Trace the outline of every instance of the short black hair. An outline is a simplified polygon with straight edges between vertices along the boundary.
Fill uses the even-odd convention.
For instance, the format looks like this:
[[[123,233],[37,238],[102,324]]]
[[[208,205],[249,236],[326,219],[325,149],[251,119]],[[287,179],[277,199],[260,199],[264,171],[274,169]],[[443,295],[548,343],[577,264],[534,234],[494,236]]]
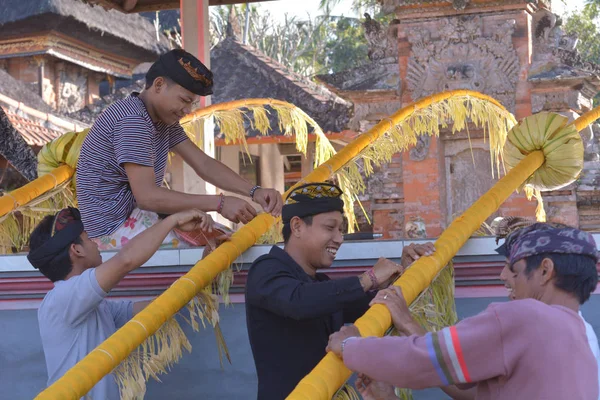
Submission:
[[[157,61],[153,64],[147,72],[145,78],[146,82],[145,89],[149,89],[153,84],[155,80],[159,77],[163,77],[163,78],[168,84],[175,83],[171,78],[169,78],[161,63]]]
[[[291,227],[289,223],[283,225],[282,233],[283,235],[284,243],[288,242],[291,235]],[[300,218],[306,225],[312,225],[313,218],[312,214],[311,216],[307,216]]]
[[[73,267],[69,252],[69,245],[57,255],[55,263],[48,267],[44,268],[40,268],[40,272],[53,282],[65,279],[71,272]],[[49,215],[44,217],[31,234],[29,240],[29,247],[30,251],[34,251],[46,243],[51,237],[55,215]],[[80,236],[75,239],[74,244],[83,244]]]
[[[540,267],[543,259],[547,258],[552,260],[554,264],[554,269],[556,273],[555,286],[562,290],[572,294],[576,296],[580,304],[584,304],[589,299],[591,294],[596,288],[598,281],[598,273],[596,267],[596,260],[592,257],[586,255],[576,254],[546,253],[526,257],[526,269],[525,271],[528,277],[532,271]]]

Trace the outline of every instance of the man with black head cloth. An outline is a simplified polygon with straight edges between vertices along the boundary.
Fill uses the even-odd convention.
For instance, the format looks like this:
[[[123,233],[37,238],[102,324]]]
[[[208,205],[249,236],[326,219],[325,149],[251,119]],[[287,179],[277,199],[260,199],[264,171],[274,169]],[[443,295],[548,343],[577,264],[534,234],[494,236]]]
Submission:
[[[402,254],[402,266],[381,257],[372,269],[359,276],[331,280],[317,270],[331,267],[343,240],[343,204],[340,187],[327,183],[316,183],[299,186],[287,198],[282,210],[284,249],[274,246],[268,254],[257,259],[250,268],[246,286],[246,306],[247,326],[258,377],[258,400],[283,400],[290,393],[302,378],[314,368],[324,355],[329,336],[341,328],[343,324],[353,322],[367,310],[376,290],[387,287],[418,255],[430,254],[434,247],[424,246],[412,247]]]
[[[220,162],[208,156],[189,140],[179,123],[180,118],[191,112],[199,97],[213,94],[213,75],[201,62],[188,52],[178,49],[162,55],[151,67],[146,76],[146,88],[140,93],[135,93],[111,105],[97,119],[83,143],[77,169],[77,194],[83,222],[87,231],[103,250],[119,248],[134,236],[157,222],[160,214],[170,214],[193,208],[205,211],[216,211],[233,222],[247,223],[256,216],[256,209],[244,200],[234,196],[186,194],[161,187],[170,150],[177,154],[203,179],[224,190],[248,197],[262,206],[264,210],[276,216],[281,213],[282,196],[275,190],[252,185]],[[164,245],[173,247],[204,244],[204,234],[197,237],[176,232],[167,236]]]
[[[98,247],[89,237],[82,224],[78,209],[66,208],[56,214],[45,217],[30,235],[29,262],[55,284],[54,288],[47,293],[38,310],[38,321],[48,374],[48,386],[53,383],[147,305],[149,301],[114,301],[105,299],[108,294],[126,275],[146,262],[158,248],[172,229],[178,228],[183,231],[200,230],[210,233],[213,228],[212,218],[199,210],[185,211],[169,216],[135,237],[115,256],[103,263]],[[89,393],[90,398],[106,400],[120,399],[118,387],[112,375],[107,375],[95,385]]]

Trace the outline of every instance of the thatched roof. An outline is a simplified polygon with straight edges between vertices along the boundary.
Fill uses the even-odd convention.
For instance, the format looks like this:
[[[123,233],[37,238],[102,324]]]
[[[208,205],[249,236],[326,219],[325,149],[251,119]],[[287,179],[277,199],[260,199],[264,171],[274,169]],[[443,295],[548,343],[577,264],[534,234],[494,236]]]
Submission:
[[[352,113],[353,105],[325,88],[290,71],[280,64],[265,56],[253,47],[242,44],[230,37],[211,50],[211,69],[214,74],[214,93],[211,103],[219,103],[246,98],[270,98],[287,101],[299,107],[309,115],[327,132],[340,132],[346,129]],[[116,93],[105,97],[96,103],[70,115],[74,119],[91,124],[107,106],[135,91],[142,91],[144,84],[143,75],[138,75],[136,80],[132,81],[129,86],[118,89]]]
[[[151,22],[137,14],[126,14],[113,10],[106,10],[99,6],[93,6],[77,0],[2,0],[2,13],[0,13],[0,36],[11,34],[16,35],[28,32],[36,32],[52,30],[62,31],[70,36],[77,35],[77,39],[87,42],[96,38],[94,44],[108,51],[114,51],[114,47],[125,42],[131,48],[142,50],[139,54],[127,54],[131,57],[137,58],[144,53],[148,60],[168,50],[166,38],[161,34],[157,40],[156,32]],[[88,32],[81,32],[83,26]],[[78,31],[85,34],[78,36]]]
[[[299,107],[314,119],[325,131],[340,132],[346,129],[353,110],[353,105],[330,91],[323,86],[293,72],[253,47],[241,43],[234,38],[230,37],[219,43],[211,52],[211,69],[214,74],[214,88],[213,103],[217,103],[247,98],[271,98],[287,101]]]

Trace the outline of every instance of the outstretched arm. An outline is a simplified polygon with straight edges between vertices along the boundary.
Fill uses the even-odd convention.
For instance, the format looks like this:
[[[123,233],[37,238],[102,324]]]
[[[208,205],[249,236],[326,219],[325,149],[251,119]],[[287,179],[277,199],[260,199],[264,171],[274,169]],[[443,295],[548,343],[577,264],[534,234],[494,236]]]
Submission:
[[[210,232],[212,231],[213,222],[210,216],[198,210],[191,210],[172,215],[161,221],[133,238],[113,257],[96,268],[96,278],[100,287],[107,293],[120,282],[128,273],[144,264],[158,249],[170,231],[177,227],[183,230],[201,229]]]
[[[266,260],[253,266],[248,275],[246,299],[247,303],[266,309],[278,315],[298,320],[322,317],[338,311],[358,302],[367,303],[371,296],[365,293],[374,288],[373,282],[366,272],[359,276],[316,282],[304,282],[299,279],[278,261]],[[403,268],[388,259],[380,258],[372,270],[378,282],[383,282],[400,273]]]
[[[353,338],[360,335],[355,326],[347,326],[331,336],[328,349],[343,359],[346,366],[375,380],[389,383],[399,387],[418,389],[476,382],[497,377],[507,374],[504,359],[502,329],[495,310],[491,308],[476,316],[466,319],[454,326],[446,328],[438,332],[431,332],[423,336],[371,338]]]
[[[415,321],[410,312],[400,288],[396,286],[380,291],[370,305],[377,304],[381,304],[386,306],[391,313],[394,326],[397,330],[407,336],[415,335],[419,336],[423,336],[428,333],[419,323]],[[439,388],[454,400],[475,400],[475,391],[472,389],[462,389],[456,386],[447,386]]]
[[[192,167],[199,176],[206,181],[213,184],[223,190],[249,197],[253,185],[244,179],[224,164],[210,157],[196,146],[192,141],[186,140],[174,147],[173,151],[182,157],[185,162]],[[253,200],[261,205],[265,211],[279,217],[283,205],[283,201],[280,193],[274,189],[260,188],[254,192]]]
[[[124,166],[131,189],[138,205],[141,209],[163,214],[170,214],[194,208],[207,212],[219,210],[220,196],[214,195],[199,195],[183,193],[156,186],[154,168],[134,163],[125,163]],[[247,223],[256,216],[256,210],[247,202],[236,197],[225,196],[220,212],[226,218],[236,223],[240,222]]]
[[[186,140],[174,147],[173,151],[177,154],[204,180],[224,190],[244,196],[248,197],[253,185],[244,179],[224,164],[209,156],[201,150],[190,140]]]

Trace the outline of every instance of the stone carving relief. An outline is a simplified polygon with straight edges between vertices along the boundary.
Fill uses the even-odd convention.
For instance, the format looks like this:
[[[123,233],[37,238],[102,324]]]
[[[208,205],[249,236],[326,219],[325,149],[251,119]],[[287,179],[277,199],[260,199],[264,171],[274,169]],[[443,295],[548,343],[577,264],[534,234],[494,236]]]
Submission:
[[[364,30],[366,39],[369,47],[368,55],[370,60],[375,61],[398,63],[398,25],[400,21],[396,19],[392,20],[387,27],[382,26],[380,22],[371,18],[370,14],[364,13],[365,19],[362,25]]]
[[[458,11],[461,11],[465,9],[470,2],[470,0],[446,0],[446,2],[451,3],[454,9]]]
[[[423,161],[427,156],[429,149],[431,138],[429,135],[421,135],[417,137],[417,142],[415,146],[410,150],[409,156],[411,160],[416,161]]]
[[[85,107],[85,101],[87,93],[87,74],[79,68],[60,68],[59,73],[60,82],[59,83],[58,111],[64,113],[70,113],[75,112]]]
[[[412,217],[410,221],[405,225],[405,236],[412,239],[419,239],[427,237],[426,229],[426,225],[423,219],[417,216],[418,217]]]
[[[577,49],[578,37],[574,34],[566,34],[562,28],[562,18],[545,9],[540,9],[534,14],[533,19],[534,38],[533,47],[533,61],[530,71],[530,77],[540,75],[544,78],[551,78],[563,76],[578,76],[586,73],[600,74],[600,66],[583,60]]]
[[[462,16],[443,19],[441,28],[437,29],[415,26],[408,29],[408,39],[412,46],[412,53],[408,63],[407,84],[414,100],[441,91],[457,89],[470,89],[488,94],[498,99],[510,110],[514,110],[516,85],[518,80],[519,61],[512,42],[515,25],[515,20],[506,20],[490,30],[492,34],[484,36],[482,18],[478,16]]]

